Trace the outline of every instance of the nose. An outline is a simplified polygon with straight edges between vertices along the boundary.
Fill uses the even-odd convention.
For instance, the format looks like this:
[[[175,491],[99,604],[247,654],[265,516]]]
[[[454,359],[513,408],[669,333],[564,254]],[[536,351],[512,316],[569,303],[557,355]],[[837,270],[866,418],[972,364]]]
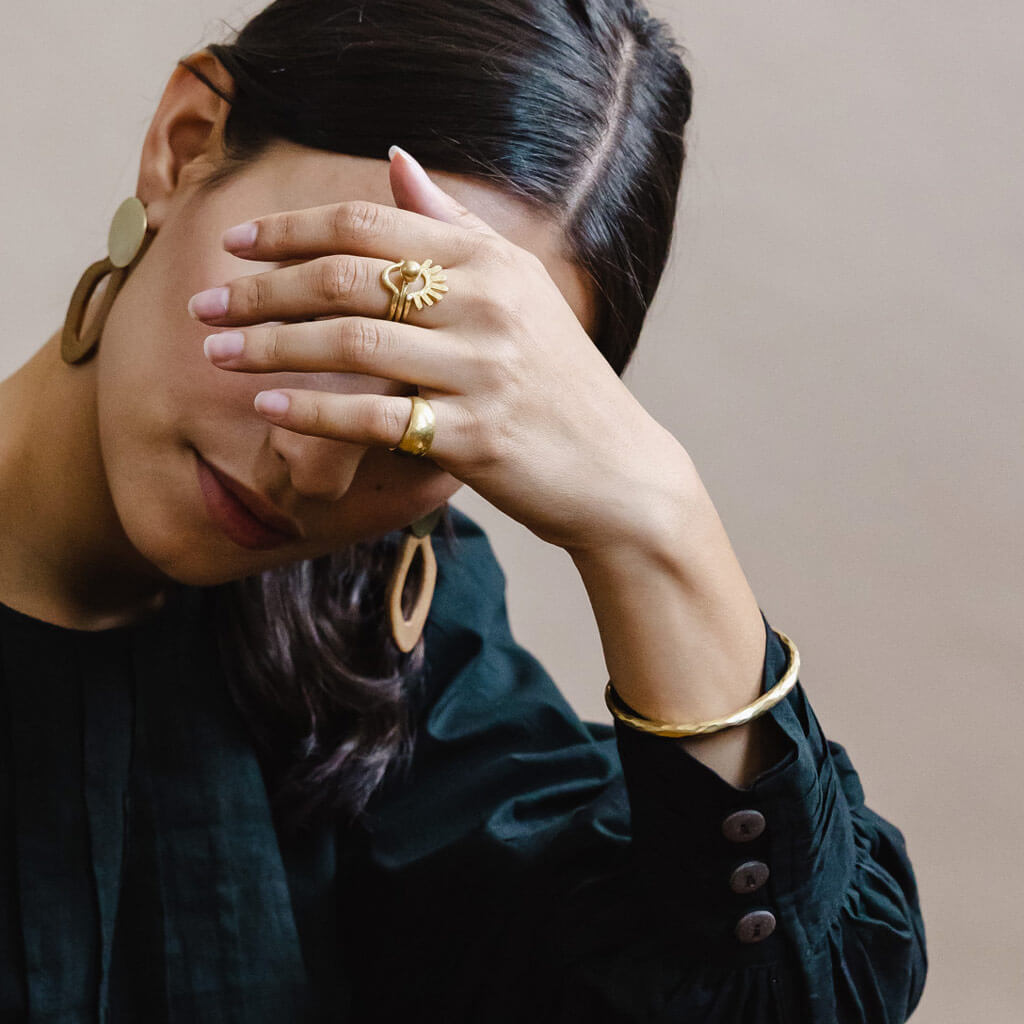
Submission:
[[[270,445],[287,465],[292,487],[305,497],[331,501],[339,500],[348,490],[366,450],[366,446],[336,440],[304,435],[272,425],[270,433]]]

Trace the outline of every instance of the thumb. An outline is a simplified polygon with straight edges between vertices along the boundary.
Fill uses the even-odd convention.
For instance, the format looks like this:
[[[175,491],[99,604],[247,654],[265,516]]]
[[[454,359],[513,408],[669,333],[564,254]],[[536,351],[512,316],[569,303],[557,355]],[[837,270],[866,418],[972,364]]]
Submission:
[[[427,174],[421,164],[404,149],[395,145],[389,149],[390,169],[390,186],[398,207],[472,230],[496,234],[493,228],[437,185]]]

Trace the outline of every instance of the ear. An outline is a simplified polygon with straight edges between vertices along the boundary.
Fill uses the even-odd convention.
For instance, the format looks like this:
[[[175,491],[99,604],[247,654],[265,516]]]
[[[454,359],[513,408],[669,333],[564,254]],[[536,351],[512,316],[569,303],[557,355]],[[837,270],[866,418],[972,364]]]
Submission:
[[[179,64],[171,74],[144,140],[141,155],[137,194],[147,208],[147,218],[151,228],[158,229],[168,214],[171,197],[203,168],[208,168],[222,152],[223,127],[231,106],[198,77]],[[184,59],[230,96],[233,91],[233,79],[211,52],[203,50]]]

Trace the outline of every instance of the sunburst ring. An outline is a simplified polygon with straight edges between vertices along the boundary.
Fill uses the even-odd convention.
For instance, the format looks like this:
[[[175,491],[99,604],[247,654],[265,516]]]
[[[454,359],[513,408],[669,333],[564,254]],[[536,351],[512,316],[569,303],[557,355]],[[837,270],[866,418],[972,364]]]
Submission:
[[[449,290],[445,270],[429,258],[421,262],[405,259],[392,263],[381,272],[381,281],[392,294],[387,319],[406,322],[410,308],[414,304],[418,311],[439,302]],[[418,289],[412,286],[421,278],[423,283]],[[396,269],[399,273],[397,282],[391,278]]]

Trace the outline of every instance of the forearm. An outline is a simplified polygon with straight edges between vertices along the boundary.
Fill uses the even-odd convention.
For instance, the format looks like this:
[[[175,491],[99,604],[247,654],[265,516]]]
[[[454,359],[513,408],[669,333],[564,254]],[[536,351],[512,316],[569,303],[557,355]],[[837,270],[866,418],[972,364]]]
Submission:
[[[642,526],[636,538],[570,552],[585,584],[598,625],[609,674],[619,695],[641,715],[668,721],[697,721],[729,714],[751,702],[761,693],[766,631],[758,605],[715,509],[687,453],[680,446],[675,467],[670,468],[671,487],[659,482],[660,493],[646,501]],[[733,785],[746,786],[781,754],[780,738],[769,720],[759,720],[709,736],[664,741],[681,743]]]

